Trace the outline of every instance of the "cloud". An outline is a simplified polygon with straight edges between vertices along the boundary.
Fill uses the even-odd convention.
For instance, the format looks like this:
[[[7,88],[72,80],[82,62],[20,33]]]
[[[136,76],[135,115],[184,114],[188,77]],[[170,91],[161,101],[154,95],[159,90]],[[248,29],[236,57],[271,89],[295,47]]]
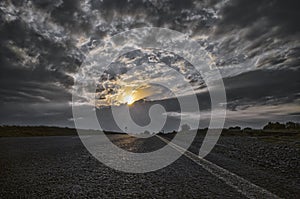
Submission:
[[[30,123],[30,119],[25,119],[29,115],[35,120],[40,115],[44,122],[49,118],[50,122],[69,125],[70,111],[71,92],[76,74],[80,70],[87,54],[92,51],[109,36],[134,28],[143,27],[164,27],[179,31],[197,40],[210,57],[212,61],[211,66],[219,68],[224,77],[229,101],[228,106],[231,111],[248,103],[254,106],[274,105],[278,106],[288,103],[292,103],[299,98],[299,82],[298,78],[300,61],[299,18],[299,2],[290,0],[286,1],[275,0],[249,1],[242,0],[220,1],[211,0],[199,1],[188,0],[184,1],[132,0],[83,0],[33,0],[29,1],[5,0],[0,2],[0,100],[2,104],[3,116],[10,115],[5,118],[1,117],[0,122]],[[130,81],[136,75],[150,75],[154,79],[164,78],[172,81],[172,74],[163,70],[159,63],[155,63],[158,58],[163,63],[172,67],[183,74],[187,81],[194,86],[203,86],[201,78],[188,63],[170,55],[160,57],[159,53],[135,52],[122,57],[116,62],[111,64],[111,69],[105,71],[102,82],[111,83],[116,78],[120,82],[125,78]],[[133,64],[142,64],[143,62],[158,67],[147,72],[141,71],[137,74],[128,72]],[[155,93],[153,100],[168,96],[167,90],[162,90],[159,94]],[[183,95],[187,94],[185,88],[174,83],[174,88]],[[202,89],[198,96],[207,99],[207,93]],[[105,89],[100,92],[108,92],[112,95],[118,93],[118,89],[111,91]],[[38,104],[40,111],[31,109]],[[27,113],[22,116],[15,117],[20,112]],[[205,102],[200,102],[201,106],[205,106]],[[60,113],[61,117],[51,113]],[[59,109],[63,105],[67,106]]]
[[[282,122],[289,121],[299,121],[300,118],[299,113],[300,109],[298,103],[289,103],[282,105],[260,105],[244,107],[236,107],[240,110],[227,110],[226,112],[225,127],[229,127],[231,126],[238,125],[244,127],[249,126],[259,128],[266,124],[270,121],[278,121]],[[198,120],[199,116],[199,113],[187,112],[169,112],[165,114],[173,118],[184,118],[184,120]],[[200,113],[200,127],[204,128],[208,126],[210,119],[212,116],[210,111],[204,111]],[[222,117],[218,114],[218,110],[217,109],[213,117],[217,119]]]
[[[148,94],[143,97],[148,100],[156,100],[170,98],[174,97],[174,95],[182,96],[187,95],[189,90],[185,84],[189,84],[196,89],[205,87],[205,83],[200,74],[190,63],[173,53],[166,52],[162,50],[136,50],[123,55],[105,69],[103,73],[99,79],[97,93],[100,105],[118,105],[123,100],[118,99],[120,95],[130,88],[131,92],[138,91],[137,95],[139,96],[136,100],[143,98],[139,95],[144,89],[144,91],[148,90]],[[163,84],[168,85],[168,88],[158,85]]]
[[[218,26],[220,32],[226,32],[236,28],[236,27],[241,28],[252,26],[256,23],[264,23],[265,26],[261,27],[259,32],[255,32],[256,28],[248,34],[249,39],[253,39],[260,35],[263,32],[270,32],[272,28],[276,27],[274,34],[281,35],[292,35],[297,34],[300,30],[297,19],[300,17],[299,11],[300,3],[290,0],[286,1],[274,0],[273,1],[267,0],[258,0],[248,1],[232,0],[225,6],[220,11],[222,18]]]
[[[248,65],[249,69],[254,69],[258,67],[267,68],[299,68],[299,48],[300,30],[298,21],[300,4],[295,1],[265,0],[261,1],[257,0],[251,1],[246,1],[232,0],[225,4],[219,11],[220,19],[215,26],[214,36],[215,44],[212,50],[213,54],[217,57],[216,62],[218,66],[235,65]],[[249,60],[253,60],[248,64]]]

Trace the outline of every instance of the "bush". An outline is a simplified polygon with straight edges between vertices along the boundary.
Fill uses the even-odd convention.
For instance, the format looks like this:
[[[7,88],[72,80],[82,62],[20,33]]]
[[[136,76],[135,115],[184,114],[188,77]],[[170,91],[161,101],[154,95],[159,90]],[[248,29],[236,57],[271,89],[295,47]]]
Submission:
[[[229,130],[241,130],[241,127],[237,126],[233,127],[229,127]]]
[[[280,129],[278,130],[285,129],[300,129],[300,125],[299,123],[291,122],[287,122],[286,124],[277,122],[270,122],[262,128],[265,130],[273,130]]]

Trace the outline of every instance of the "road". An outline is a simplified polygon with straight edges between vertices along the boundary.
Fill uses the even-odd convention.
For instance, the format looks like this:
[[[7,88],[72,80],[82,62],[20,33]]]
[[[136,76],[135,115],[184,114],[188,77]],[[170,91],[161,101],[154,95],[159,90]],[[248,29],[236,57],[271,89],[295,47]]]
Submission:
[[[84,147],[77,136],[56,136],[50,137],[0,138],[0,198],[127,198],[261,198],[299,198],[299,160],[298,149],[288,146],[283,146],[284,150],[279,147],[262,143],[254,138],[236,137],[222,137],[213,151],[204,159],[200,159],[195,155],[201,143],[201,137],[198,137],[188,151],[172,164],[160,170],[148,173],[138,174],[126,173],[114,170],[97,161]],[[120,147],[133,152],[145,152],[154,150],[165,145],[169,138],[165,137],[161,138],[156,136],[148,139],[142,139],[124,135],[108,135],[113,143]],[[270,147],[276,147],[272,151],[276,149],[281,150],[276,155],[275,165],[271,154],[262,159],[258,158],[260,151],[265,154],[264,149],[257,147],[250,148],[253,143]],[[284,157],[291,159],[288,164],[279,160]],[[247,147],[253,154],[241,147]]]

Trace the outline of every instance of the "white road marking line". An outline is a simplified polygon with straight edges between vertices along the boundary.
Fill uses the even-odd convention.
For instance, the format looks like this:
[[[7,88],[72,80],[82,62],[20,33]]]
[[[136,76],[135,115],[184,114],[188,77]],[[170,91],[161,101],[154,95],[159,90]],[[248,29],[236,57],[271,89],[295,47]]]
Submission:
[[[247,180],[211,162],[207,160],[202,158],[195,154],[187,150],[186,150],[179,146],[159,136],[156,136],[160,139],[190,159],[210,173],[226,183],[228,185],[235,189],[242,194],[248,198],[252,199],[261,198],[279,198],[279,197],[265,189],[259,186],[254,184]]]

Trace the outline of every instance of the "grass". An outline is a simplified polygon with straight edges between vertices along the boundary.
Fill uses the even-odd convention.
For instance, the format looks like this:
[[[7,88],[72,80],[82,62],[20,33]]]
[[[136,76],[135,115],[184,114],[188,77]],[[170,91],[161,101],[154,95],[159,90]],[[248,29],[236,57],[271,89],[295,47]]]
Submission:
[[[28,126],[1,126],[0,129],[0,137],[23,137],[42,136],[72,136],[77,135],[76,129],[70,128],[51,127],[41,126],[34,127]]]
[[[0,126],[0,137],[21,137],[44,136],[77,136],[77,132],[76,129],[72,128],[53,127],[41,126]],[[300,145],[300,130],[261,130],[257,129],[245,130],[234,130],[222,129],[222,136],[254,136],[259,138],[267,142],[274,142],[278,143],[283,142],[295,143],[296,145]],[[199,129],[197,133],[205,135],[207,130],[203,129]],[[99,131],[87,131],[87,135],[93,133],[99,133]],[[104,132],[107,134],[115,134],[118,132]],[[168,136],[175,136],[172,134],[168,134]],[[184,132],[187,133],[189,132]]]

